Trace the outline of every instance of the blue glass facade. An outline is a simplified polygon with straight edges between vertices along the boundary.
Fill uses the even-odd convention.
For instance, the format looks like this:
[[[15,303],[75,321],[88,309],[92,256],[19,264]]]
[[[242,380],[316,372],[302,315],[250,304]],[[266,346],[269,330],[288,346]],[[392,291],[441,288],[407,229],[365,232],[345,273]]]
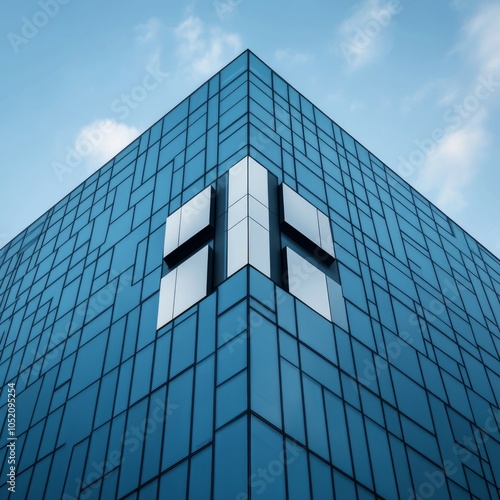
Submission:
[[[190,96],[0,251],[0,418],[3,440],[8,431],[8,383],[16,383],[15,498],[215,499],[242,499],[500,498],[500,263],[497,259],[251,53],[244,53]],[[276,184],[284,183],[330,219],[335,255],[329,282],[341,285],[329,298],[344,303],[347,321],[324,317],[288,291],[272,271],[269,277],[250,266],[216,279],[217,286],[202,300],[157,330],[160,284],[167,272],[163,257],[166,218],[208,186],[216,188],[231,168],[248,155],[269,171]],[[2,447],[0,457],[2,477],[7,479],[9,448]],[[273,231],[279,246],[291,245],[288,235]],[[3,499],[10,495],[5,482],[0,489]]]

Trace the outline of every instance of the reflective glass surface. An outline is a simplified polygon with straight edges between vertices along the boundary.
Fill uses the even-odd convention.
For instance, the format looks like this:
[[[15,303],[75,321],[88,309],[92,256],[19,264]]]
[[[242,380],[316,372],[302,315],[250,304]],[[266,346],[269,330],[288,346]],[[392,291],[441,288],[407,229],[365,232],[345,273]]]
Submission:
[[[206,246],[200,250],[177,267],[168,274],[161,280],[160,289],[157,329],[163,326],[198,302],[207,295],[209,283],[210,248]]]
[[[285,184],[281,184],[282,212],[282,229],[295,238],[306,248],[320,258],[320,254],[316,251],[320,249],[327,255],[321,254],[322,260],[331,262],[335,254],[333,244],[333,240],[331,232],[330,222],[326,215],[320,211],[305,199]]]
[[[206,246],[180,265],[177,269],[177,279],[175,292],[174,311],[174,316],[177,316],[207,295],[209,271],[209,247]]]
[[[327,283],[327,276],[288,247],[285,249],[286,255],[288,291],[317,312],[329,320],[331,320],[331,314]]]
[[[229,230],[227,235],[228,243],[227,271],[227,275],[231,276],[243,267],[248,264],[248,225],[249,219],[245,218],[240,222],[238,223]]]
[[[197,195],[183,206],[181,210],[181,220],[179,238],[179,244],[181,245],[211,224],[211,211],[214,195],[211,186]]]
[[[168,217],[166,221],[164,251],[164,257],[169,265],[173,265],[190,253],[201,243],[205,241],[214,234],[214,202],[215,194],[212,187],[208,187],[202,191]]]
[[[246,265],[250,264],[267,276],[271,276],[271,260],[269,210],[269,198],[268,171],[251,157],[246,157],[229,169],[228,178],[228,204],[227,223],[228,227],[227,238],[227,276],[230,276]]]
[[[172,498],[212,500],[356,498],[497,498],[500,485],[500,261],[250,52],[244,53],[192,94],[0,250],[0,419],[6,443],[8,382],[16,387],[16,498]],[[207,255],[204,240],[168,269],[163,260],[167,218],[209,186],[217,186],[217,211],[223,226],[210,243],[221,278],[207,297]],[[302,220],[305,211],[298,210],[295,234],[284,234],[279,228],[277,186],[283,182],[315,210],[316,219]],[[304,283],[288,292],[282,288],[280,252],[285,245],[292,263],[308,262],[312,281],[306,280],[300,267],[293,270]],[[309,241],[329,251],[332,239],[336,261],[330,264],[316,260]],[[172,248],[179,244],[181,222],[173,219]],[[1,476],[7,477],[7,446],[0,450]],[[265,276],[266,244],[270,249],[271,277]],[[227,198],[235,224],[228,231]],[[269,210],[268,231],[262,206]],[[231,168],[240,163],[241,178]]]
[[[159,298],[158,312],[157,329],[158,329],[170,322],[174,316],[174,306],[177,274],[177,270],[175,270],[170,273],[161,279]]]
[[[344,297],[343,295],[342,288],[338,283],[331,279],[332,278],[327,277],[328,292],[330,304],[332,320],[334,323],[338,325],[345,330],[348,331],[348,323]]]

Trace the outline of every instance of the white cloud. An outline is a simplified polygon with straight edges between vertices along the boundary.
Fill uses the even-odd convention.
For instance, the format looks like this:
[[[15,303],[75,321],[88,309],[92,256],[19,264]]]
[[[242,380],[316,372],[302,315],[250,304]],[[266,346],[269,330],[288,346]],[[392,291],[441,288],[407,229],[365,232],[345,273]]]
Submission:
[[[403,113],[407,113],[419,106],[428,99],[436,98],[438,99],[437,103],[439,107],[449,106],[456,102],[460,94],[459,90],[456,84],[449,79],[443,78],[437,78],[437,79],[425,82],[422,86],[410,94],[405,95],[402,99],[400,104],[400,108]]]
[[[470,21],[466,23],[462,30],[461,42],[451,50],[451,54],[458,54],[461,58],[465,57],[474,68],[473,76],[476,81],[480,75],[486,78],[494,76],[500,77],[500,4],[487,4],[477,11]],[[451,106],[461,101],[463,93],[471,91],[464,87],[472,82],[465,84],[461,82],[446,78],[439,78],[425,84],[413,93],[404,97],[401,104],[402,112],[408,112],[431,95],[438,95],[437,105],[442,106]],[[451,5],[458,8],[462,1],[456,1]]]
[[[428,156],[424,164],[420,169],[416,183],[417,188],[430,195],[439,207],[451,213],[456,213],[467,206],[465,191],[477,175],[479,162],[482,153],[489,140],[489,134],[486,129],[485,122],[488,114],[483,109],[461,128],[447,135],[439,144],[435,145],[435,151]]]
[[[286,49],[276,50],[275,55],[276,60],[281,61],[286,61],[293,64],[303,64],[309,62],[311,59],[311,55],[305,52],[300,51],[296,52]]]
[[[452,127],[442,141],[435,145],[434,152],[427,156],[424,165],[417,171],[416,186],[426,193],[444,210],[455,213],[468,206],[474,189],[474,183],[480,173],[486,176],[486,169],[496,167],[492,165],[485,165],[483,161],[491,138],[493,134],[489,131],[492,101],[496,99],[496,89],[500,71],[500,5],[487,4],[479,9],[476,14],[463,28],[461,43],[453,50],[471,63],[473,78],[465,84],[458,82],[449,82],[448,89],[437,104],[448,106],[448,116],[457,119],[457,126]]]
[[[124,124],[108,118],[96,121],[82,128],[79,132],[75,140],[74,150],[79,154],[89,174],[93,172],[102,166],[111,159],[139,135],[139,131],[135,127]]]
[[[137,34],[136,41],[140,44],[144,44],[155,40],[158,34],[162,27],[162,23],[161,20],[155,17],[151,17],[146,23],[138,25],[134,28]]]
[[[355,7],[350,17],[346,18],[339,26],[337,48],[346,60],[351,71],[355,71],[373,63],[386,53],[390,47],[387,36],[389,27],[393,20],[403,9],[402,5],[392,2],[386,2],[382,0],[365,0],[362,4]]]
[[[178,42],[177,55],[187,70],[201,77],[207,77],[220,70],[222,66],[241,51],[242,43],[239,34],[225,32],[218,28],[208,27],[197,17],[190,16],[175,28],[174,34]]]
[[[479,65],[481,72],[487,75],[500,75],[500,4],[489,4],[480,9],[476,15],[468,24],[465,29],[465,38],[462,47]]]

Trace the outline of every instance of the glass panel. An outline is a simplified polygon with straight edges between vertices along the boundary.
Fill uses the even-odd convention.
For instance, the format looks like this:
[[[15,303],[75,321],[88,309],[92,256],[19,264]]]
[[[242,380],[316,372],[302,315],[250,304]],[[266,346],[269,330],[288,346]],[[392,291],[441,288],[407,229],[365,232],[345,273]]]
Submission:
[[[276,288],[276,300],[278,311],[278,317],[279,323],[281,327],[296,336],[295,304],[295,299],[291,296],[279,288]]]
[[[317,453],[324,458],[329,460],[329,454],[324,406],[323,401],[322,389],[320,385],[307,376],[303,375],[302,380],[303,380],[304,398],[308,445],[311,450]]]
[[[436,463],[440,463],[440,458],[439,449],[437,445],[436,438],[431,434],[422,429],[421,427],[415,424],[405,417],[401,415],[401,421],[405,442],[414,448],[428,458]]]
[[[165,257],[175,250],[179,244],[179,237],[181,217],[181,209],[178,209],[166,219],[166,227],[164,245],[164,257]]]
[[[164,250],[164,257],[169,265],[173,265],[193,250],[201,243],[207,240],[213,233],[214,206],[213,201],[215,194],[213,187],[209,186],[168,217],[166,223],[166,228]]]
[[[191,422],[191,411],[193,380],[193,370],[191,369],[170,383],[168,393],[167,408],[168,408],[166,417],[163,453],[163,468],[169,467],[189,454],[189,441]]]
[[[179,373],[194,363],[195,359],[196,333],[197,328],[196,321],[196,315],[193,315],[181,323],[175,326],[172,335],[172,346],[171,365],[169,378],[172,378]]]
[[[287,273],[288,288],[290,293],[295,296],[331,322],[331,316],[326,277],[323,273],[288,247],[286,247]]]
[[[215,348],[216,314],[216,302],[217,294],[212,294],[200,303],[198,310],[198,331],[197,360],[198,362],[213,352]]]
[[[391,370],[396,398],[398,403],[399,409],[411,418],[420,424],[429,431],[433,432],[433,426],[427,396],[423,388],[397,370],[393,369]]]
[[[248,217],[228,231],[228,248],[227,275],[230,276],[243,267],[248,263]]]
[[[314,253],[315,257],[328,264],[332,262],[335,254],[334,253],[333,241],[330,224],[328,217],[309,202],[285,184],[281,184],[282,212],[282,227],[285,232],[295,239],[309,251]],[[321,252],[317,252],[320,248]]]
[[[163,424],[165,417],[165,411],[169,411],[166,401],[166,390],[163,386],[160,390],[151,395],[146,424],[146,429],[144,447],[144,453],[142,461],[142,482],[146,482],[159,473],[162,451],[162,440],[164,427]],[[170,406],[170,411],[174,411],[174,407]]]
[[[158,481],[156,480],[142,487],[141,488],[139,492],[139,500],[148,500],[152,498],[157,498]],[[100,497],[103,498],[108,498],[110,497],[105,496]]]
[[[230,229],[238,223],[248,216],[248,196],[241,197],[239,200],[229,207],[228,214],[228,229]]]
[[[372,327],[370,317],[359,309],[349,303],[347,305],[349,320],[351,326],[350,330],[353,336],[375,351],[377,350]]]
[[[247,170],[248,172],[247,164],[248,158],[246,157],[229,169],[229,178],[228,201],[228,206],[230,206],[243,197],[248,193]]]
[[[297,303],[297,318],[299,329],[299,337],[307,346],[321,354],[332,362],[337,364],[337,357],[333,332],[333,328],[332,324],[316,314],[314,311],[300,303]]]
[[[161,279],[158,310],[157,329],[159,329],[171,321],[174,316],[173,311],[174,307],[175,286],[177,275],[177,268]]]
[[[188,467],[188,462],[186,461],[161,477],[160,482],[160,492],[159,497],[163,498],[182,499],[186,498],[187,477]]]
[[[294,365],[299,367],[298,348],[298,344],[295,339],[286,333],[281,329],[279,333],[280,351],[280,355]]]
[[[25,496],[25,493],[18,490],[24,487],[18,488],[14,491],[22,498],[32,498],[32,495],[37,496],[40,494],[39,492],[44,490],[47,479],[49,474],[50,466],[53,458],[49,456],[36,464],[31,481],[31,486],[29,492],[29,494]],[[25,475],[19,482],[21,483],[25,481],[28,483],[28,479]],[[94,488],[99,492],[99,482],[98,484],[94,484]],[[10,486],[8,482],[8,483],[7,489]],[[86,496],[83,493],[82,491],[82,496]]]
[[[154,363],[152,386],[152,390],[166,382],[168,373],[170,354],[171,332],[168,333],[159,338],[156,344],[156,349]]]
[[[320,383],[320,384],[336,394],[341,395],[340,376],[337,368],[323,359],[301,344],[300,349],[302,368],[303,372],[306,373]]]
[[[179,245],[181,245],[209,226],[211,223],[211,210],[215,193],[212,187],[208,187],[183,206],[181,210],[181,219],[179,239]]]
[[[242,270],[228,280],[221,284],[218,288],[218,312],[224,312],[230,307],[238,302],[246,296],[247,292],[247,275],[246,270]]]
[[[251,196],[249,198],[249,216],[261,225],[267,230],[269,231],[269,212],[268,208]]]
[[[209,247],[206,246],[191,257],[177,268],[177,278],[175,291],[174,318],[188,309],[207,295],[208,285],[209,255]]]
[[[149,393],[149,387],[153,362],[153,350],[154,346],[151,344],[136,355],[132,380],[130,400],[130,404],[134,403],[144,396]]]
[[[276,426],[281,428],[281,412],[279,403],[280,399],[277,330],[275,326],[254,312],[252,312],[250,318],[250,352],[251,400],[252,410],[257,412]]]
[[[355,483],[344,475],[334,471],[334,480],[335,492],[336,498],[356,498],[356,494]]]
[[[215,441],[214,470],[214,493],[213,498],[222,499],[239,499],[246,498],[248,477],[247,476],[247,419],[244,417],[217,432]]]
[[[217,346],[219,347],[244,331],[248,327],[247,314],[247,302],[243,301],[221,316],[218,321],[218,331]]]
[[[267,170],[252,159],[247,157],[229,170],[229,183],[228,238],[228,276],[249,263],[270,277],[270,240],[268,231],[269,227],[269,213],[267,208],[269,203],[268,182],[268,175]],[[249,221],[245,219],[249,214],[253,219]],[[250,254],[245,247],[250,243]],[[252,196],[248,196],[249,191]]]
[[[269,207],[268,177],[268,173],[266,169],[254,160],[253,158],[249,157],[249,162],[248,166],[249,174],[249,179],[248,183],[249,187],[249,194],[252,196],[266,207]]]
[[[211,485],[212,477],[212,448],[209,447],[192,458],[189,476],[189,480],[190,484],[189,489],[189,500],[210,500]]]
[[[360,413],[349,406],[346,406],[347,417],[347,421],[349,424],[349,432],[355,472],[358,480],[371,488],[373,484],[372,479],[370,463],[367,447],[362,415]]]
[[[311,466],[311,479],[313,495],[313,498],[334,498],[332,487],[332,479],[330,467],[324,462],[313,456],[312,455],[310,460]]]
[[[386,431],[368,419],[366,419],[367,434],[371,457],[375,484],[377,492],[384,498],[397,498],[398,496],[388,441]]]
[[[325,214],[320,211],[317,212],[319,225],[321,248],[328,254],[333,257],[335,256],[334,249],[332,233],[329,219]]]
[[[310,500],[308,463],[306,451],[295,443],[287,439],[286,444],[287,472],[289,500]]]
[[[216,409],[216,428],[221,426],[242,412],[247,408],[247,393],[246,389],[247,385],[247,372],[244,371],[217,388]]]
[[[251,470],[250,481],[252,498],[266,499],[273,500],[286,498],[285,489],[285,461],[283,447],[283,440],[282,436],[258,419],[253,417],[251,423]]]
[[[107,335],[103,333],[92,340],[79,349],[75,366],[76,376],[72,378],[71,386],[69,396],[70,397],[80,391],[101,376],[106,349]]]
[[[352,476],[352,467],[349,450],[350,448],[343,402],[338,398],[329,392],[325,391],[325,403],[330,443],[330,447],[332,456],[332,463],[337,467],[348,474]]]
[[[284,360],[281,360],[281,369],[284,417],[284,429],[286,433],[299,442],[305,443],[305,437],[302,394],[300,379],[300,374],[299,370]]]
[[[194,400],[193,422],[192,443],[192,450],[195,451],[207,443],[212,439],[213,411],[214,375],[214,356],[211,356],[196,367],[196,378]]]
[[[284,221],[316,245],[320,246],[320,242],[319,226],[317,222],[317,209],[285,184],[282,184],[283,210],[283,217]]]
[[[329,294],[331,313],[333,322],[342,328],[347,331],[349,330],[345,305],[345,302],[342,291],[342,287],[336,282],[331,279],[332,278],[327,277],[327,282]]]
[[[268,231],[267,231],[259,224],[252,219],[249,219],[249,263],[268,277],[270,277],[270,236]]]
[[[128,412],[122,455],[120,458],[121,467],[118,492],[118,496],[122,496],[136,487],[139,482],[143,444],[144,440],[144,425],[147,408],[147,400],[144,400],[137,405],[132,407]],[[132,429],[135,429],[135,434],[132,434]]]
[[[247,367],[247,338],[246,333],[238,336],[218,350],[217,357],[217,385],[222,383]]]

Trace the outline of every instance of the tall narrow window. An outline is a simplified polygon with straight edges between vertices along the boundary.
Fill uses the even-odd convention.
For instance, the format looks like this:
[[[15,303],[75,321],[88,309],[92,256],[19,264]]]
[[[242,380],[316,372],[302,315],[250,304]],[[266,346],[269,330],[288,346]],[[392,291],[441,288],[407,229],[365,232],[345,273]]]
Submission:
[[[228,232],[227,239],[228,245],[227,276],[230,276],[246,265],[250,264],[267,276],[271,276],[269,220],[269,198],[268,171],[250,157],[246,157],[229,170],[228,209]]]

